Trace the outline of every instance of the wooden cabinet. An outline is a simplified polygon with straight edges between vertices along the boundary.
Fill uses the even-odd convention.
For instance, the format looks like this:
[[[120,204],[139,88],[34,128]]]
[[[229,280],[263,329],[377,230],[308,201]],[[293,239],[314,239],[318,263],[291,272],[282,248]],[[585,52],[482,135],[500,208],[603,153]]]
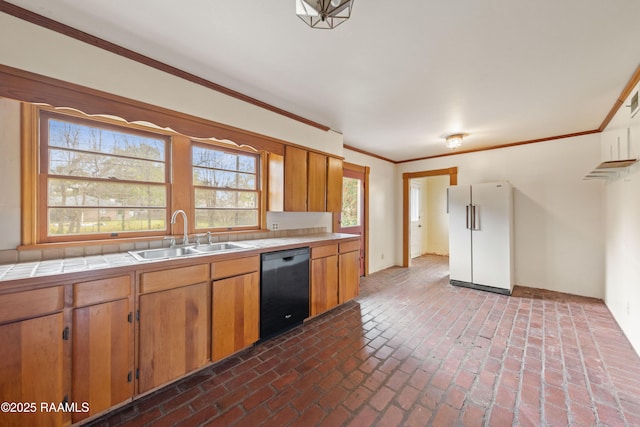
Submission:
[[[170,262],[171,268],[154,263],[144,264],[137,273],[122,273],[112,268],[91,280],[86,276],[64,284],[0,295],[0,398],[5,402],[41,402],[58,404],[65,401],[78,406],[78,412],[41,412],[1,414],[1,425],[66,425],[85,422],[89,418],[181,377],[214,361],[221,360],[257,342],[260,332],[260,255],[239,254],[240,259],[222,255],[225,260],[188,265],[179,261]],[[359,240],[338,243],[330,241],[311,249],[310,272],[310,315],[321,314],[357,296],[359,283],[358,270]]]
[[[339,244],[339,303],[342,304],[354,298],[359,294],[360,270],[360,240],[348,242]]]
[[[307,210],[311,212],[323,212],[326,210],[327,182],[327,156],[309,151],[307,160],[308,164],[307,200]]]
[[[339,212],[342,207],[342,160],[337,158],[291,146],[286,146],[284,157],[270,154],[268,162],[268,210],[272,211],[325,212]]]
[[[0,402],[32,403],[37,406],[28,408],[29,412],[5,412],[0,415],[3,426],[49,425],[62,425],[68,415],[61,412],[43,412],[40,407],[40,402],[59,403],[65,399],[63,370],[64,366],[64,316],[62,312],[64,305],[64,288],[60,286],[0,296],[0,379]]]
[[[139,317],[139,357],[138,361],[139,377],[138,392],[147,391],[186,374],[205,365],[209,361],[210,313],[210,298],[209,265],[204,264],[140,274]]]
[[[213,282],[212,297],[212,345],[211,352],[213,361],[220,360],[255,343],[259,338],[260,291],[259,284],[259,277],[260,260],[259,255],[245,258],[212,263],[211,269]]]
[[[308,170],[307,165],[307,151],[305,150],[290,146],[286,146],[284,162],[284,210],[302,212],[307,211],[307,174]]]
[[[311,268],[310,311],[312,316],[320,314],[354,298],[359,294],[359,252],[360,244],[359,240],[333,244],[311,248]]]
[[[72,385],[71,402],[88,402],[89,412],[73,412],[74,423],[104,411],[134,396],[134,357],[133,315],[131,307],[132,283],[130,275],[73,284],[72,345]]]
[[[310,306],[310,312],[311,316],[315,316],[333,308],[338,305],[339,295],[338,282],[339,278],[338,267],[338,244],[322,246],[311,248],[311,259]]]
[[[337,158],[329,157],[327,159],[327,184],[326,207],[326,212],[342,212],[342,192],[343,170],[343,161]]]

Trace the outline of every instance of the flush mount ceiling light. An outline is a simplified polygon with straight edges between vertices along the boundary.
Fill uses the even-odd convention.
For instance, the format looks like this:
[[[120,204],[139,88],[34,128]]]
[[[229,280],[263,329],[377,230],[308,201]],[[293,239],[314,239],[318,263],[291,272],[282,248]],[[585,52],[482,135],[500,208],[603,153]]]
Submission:
[[[455,149],[461,146],[462,144],[462,140],[465,135],[466,134],[453,134],[446,137],[446,143],[447,147],[451,149]]]
[[[296,0],[296,14],[308,25],[313,28],[332,29],[339,25],[349,18],[354,0]]]

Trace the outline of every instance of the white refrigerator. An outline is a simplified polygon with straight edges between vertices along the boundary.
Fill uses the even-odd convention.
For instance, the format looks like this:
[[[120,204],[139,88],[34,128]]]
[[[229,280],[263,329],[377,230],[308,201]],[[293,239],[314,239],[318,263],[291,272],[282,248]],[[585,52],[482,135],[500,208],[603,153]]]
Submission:
[[[506,182],[452,186],[448,188],[449,241],[450,284],[469,287],[510,295],[514,284],[513,273],[513,192],[511,184]]]

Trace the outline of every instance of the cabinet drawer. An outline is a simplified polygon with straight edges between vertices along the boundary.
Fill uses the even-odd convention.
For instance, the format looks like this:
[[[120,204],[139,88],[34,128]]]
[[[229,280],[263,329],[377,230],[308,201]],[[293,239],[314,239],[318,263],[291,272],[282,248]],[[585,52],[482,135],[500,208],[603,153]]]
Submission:
[[[260,267],[260,255],[248,257],[239,259],[235,259],[217,262],[211,264],[211,275],[212,279],[219,279],[259,271]]]
[[[62,286],[48,288],[14,293],[0,296],[0,323],[10,322],[22,319],[36,317],[62,310],[64,306],[64,287]]]
[[[347,242],[343,243],[340,243],[340,253],[350,252],[352,251],[356,251],[360,249],[360,243],[359,239],[354,241]]]
[[[126,298],[130,297],[131,291],[131,280],[129,275],[117,277],[97,280],[87,282],[77,283],[73,284],[73,303],[74,307],[79,307]]]
[[[338,252],[338,244],[329,245],[316,247],[311,248],[311,259],[322,258],[337,254]]]
[[[209,267],[207,263],[198,265],[183,267],[146,273],[142,273],[140,279],[140,293],[146,293],[155,292],[184,286],[209,281]]]

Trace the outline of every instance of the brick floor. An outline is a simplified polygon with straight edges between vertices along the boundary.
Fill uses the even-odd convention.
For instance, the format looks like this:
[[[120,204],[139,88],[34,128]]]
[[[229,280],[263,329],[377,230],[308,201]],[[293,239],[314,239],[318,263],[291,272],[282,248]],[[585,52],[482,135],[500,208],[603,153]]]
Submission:
[[[427,255],[416,260],[412,269],[391,268],[362,279],[361,295],[354,301],[272,340],[252,348],[130,404],[92,423],[97,426],[145,425],[268,426],[509,426],[590,426],[640,426],[640,360],[602,301],[530,288],[516,288],[512,297],[449,286],[447,258]]]

